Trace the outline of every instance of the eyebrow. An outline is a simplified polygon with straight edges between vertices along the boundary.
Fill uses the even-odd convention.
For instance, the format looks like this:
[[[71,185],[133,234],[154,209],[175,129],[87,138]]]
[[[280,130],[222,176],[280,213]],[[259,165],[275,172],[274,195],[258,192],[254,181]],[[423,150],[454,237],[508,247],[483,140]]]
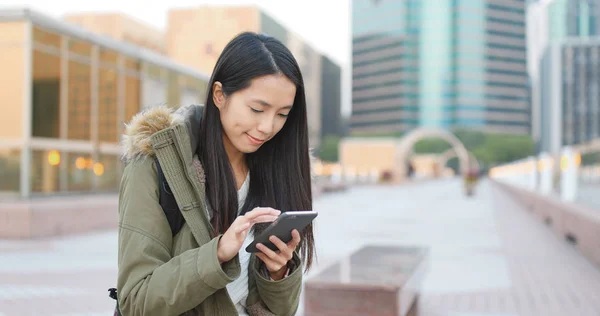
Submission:
[[[264,106],[271,107],[273,106],[267,102],[263,100],[257,99],[255,99],[251,101],[257,103],[258,103]],[[292,105],[289,105],[282,108],[283,109],[291,109],[292,107]]]

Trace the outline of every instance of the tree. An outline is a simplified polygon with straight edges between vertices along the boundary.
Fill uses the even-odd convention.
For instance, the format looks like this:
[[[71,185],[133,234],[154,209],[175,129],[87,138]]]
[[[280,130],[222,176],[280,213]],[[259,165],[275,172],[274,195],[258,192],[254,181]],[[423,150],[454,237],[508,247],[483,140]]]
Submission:
[[[427,138],[429,139],[424,139],[417,142],[413,147],[413,152],[417,154],[440,154],[451,148],[451,146],[446,140],[439,138]]]
[[[331,162],[337,162],[339,158],[338,153],[339,150],[340,136],[330,135],[324,138],[318,150],[317,155],[321,160]]]

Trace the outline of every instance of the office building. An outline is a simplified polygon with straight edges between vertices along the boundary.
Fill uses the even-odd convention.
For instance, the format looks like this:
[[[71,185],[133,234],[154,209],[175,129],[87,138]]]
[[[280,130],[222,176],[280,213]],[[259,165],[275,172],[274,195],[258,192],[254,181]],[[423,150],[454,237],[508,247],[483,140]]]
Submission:
[[[540,92],[540,63],[549,41],[549,34],[550,28],[548,10],[549,3],[544,1],[532,1],[527,7],[527,68],[531,90],[531,136],[539,150],[540,145],[541,121],[540,115],[541,111]]]
[[[119,140],[126,122],[142,108],[163,104],[176,107],[181,104],[198,103],[205,98],[208,75],[180,65],[157,53],[86,31],[69,23],[26,9],[0,10],[0,43],[2,50],[0,81],[2,85],[0,97],[3,101],[0,132],[0,193],[28,197],[34,195],[59,193],[116,191],[121,171]]]
[[[341,68],[336,63],[326,56],[322,56],[321,59],[321,97],[322,108],[321,121],[321,138],[328,136],[342,136],[344,133],[341,111],[341,100],[342,96],[341,91]]]
[[[600,0],[555,0],[548,3],[548,13],[550,20],[550,41],[565,39],[565,37],[584,37],[600,35]]]
[[[529,15],[528,26],[529,30],[528,41],[529,50],[528,63],[532,92],[532,135],[537,144],[538,151],[546,151],[552,148],[559,150],[555,147],[561,142],[556,142],[553,148],[549,143],[549,139],[555,139],[553,135],[543,135],[549,132],[547,122],[547,114],[552,111],[553,106],[552,102],[562,102],[558,100],[554,100],[550,98],[557,91],[544,91],[544,89],[551,89],[552,85],[544,84],[541,80],[549,80],[543,74],[552,74],[558,65],[552,66],[550,62],[556,54],[552,52],[552,45],[561,45],[565,39],[587,38],[600,36],[600,0],[555,0],[553,1],[539,1],[532,3],[529,7]],[[555,62],[560,62],[557,58]],[[542,114],[546,112],[546,117]]]
[[[352,0],[352,9],[352,77],[353,81],[351,130],[355,134],[378,134],[403,133],[418,127],[467,128],[502,133],[528,134],[530,130],[530,115],[529,86],[526,63],[525,1],[487,0],[462,1],[414,0]]]
[[[593,39],[577,38],[569,38],[554,43],[547,49],[542,60],[541,75],[540,73],[542,91],[541,98],[542,105],[541,118],[541,151],[555,154],[560,152],[563,146],[585,143],[594,139],[600,137],[600,42],[598,38]]]

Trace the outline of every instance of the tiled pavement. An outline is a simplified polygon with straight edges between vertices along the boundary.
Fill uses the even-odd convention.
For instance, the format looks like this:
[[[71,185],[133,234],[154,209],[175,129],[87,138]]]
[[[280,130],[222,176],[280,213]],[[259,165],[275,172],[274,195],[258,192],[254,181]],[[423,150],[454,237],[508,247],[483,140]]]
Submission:
[[[319,262],[309,277],[338,258],[367,243],[406,245],[422,245],[431,247],[431,267],[425,281],[420,311],[424,316],[445,315],[487,315],[491,316],[534,315],[600,316],[600,269],[592,265],[567,244],[560,240],[538,221],[484,183],[473,199],[463,197],[459,182],[452,180],[403,187],[355,188],[347,192],[324,195],[315,202],[315,209],[321,212],[316,225]],[[108,296],[107,288],[114,285],[116,269],[116,233],[112,231],[63,238],[29,241],[0,241],[0,315],[109,315],[114,302]]]

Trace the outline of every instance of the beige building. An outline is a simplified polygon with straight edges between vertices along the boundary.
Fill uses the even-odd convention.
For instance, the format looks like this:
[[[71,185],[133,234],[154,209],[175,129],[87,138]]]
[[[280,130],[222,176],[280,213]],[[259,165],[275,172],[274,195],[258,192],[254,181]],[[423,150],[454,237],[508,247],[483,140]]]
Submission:
[[[109,37],[113,39],[141,47],[150,49],[161,54],[166,54],[165,34],[158,29],[150,26],[138,21],[131,17],[120,13],[79,13],[66,15],[62,18],[68,22],[91,32]]]
[[[71,24],[25,9],[12,10],[0,10],[0,46],[2,50],[0,73],[2,109],[0,122],[0,195],[27,197],[59,193],[115,191],[118,187],[121,170],[119,141],[126,122],[144,107],[166,104],[176,107],[182,104],[197,103],[205,98],[208,75],[177,64],[162,55],[83,30]]]
[[[170,10],[168,14],[168,25],[166,35],[167,51],[169,56],[178,62],[206,73],[211,73],[221,52],[229,41],[236,35],[243,31],[261,32],[261,11],[255,7],[224,7],[202,6],[195,8]]]
[[[375,169],[379,172],[390,172],[396,175],[400,169],[397,154],[399,147],[399,143],[398,139],[392,138],[345,138],[340,142],[339,149],[339,162],[345,168],[356,170],[358,172]]]
[[[408,164],[412,165],[415,173],[422,177],[437,177],[441,175],[448,175],[452,173],[451,170],[439,165],[439,161],[440,155],[432,154],[423,154],[419,155],[402,153],[403,149],[401,145],[401,139],[393,138],[345,138],[340,142],[339,149],[339,161],[342,167],[346,170],[351,170],[358,173],[376,170],[380,173],[389,172],[392,176],[393,182],[401,182],[406,176],[407,169]]]

